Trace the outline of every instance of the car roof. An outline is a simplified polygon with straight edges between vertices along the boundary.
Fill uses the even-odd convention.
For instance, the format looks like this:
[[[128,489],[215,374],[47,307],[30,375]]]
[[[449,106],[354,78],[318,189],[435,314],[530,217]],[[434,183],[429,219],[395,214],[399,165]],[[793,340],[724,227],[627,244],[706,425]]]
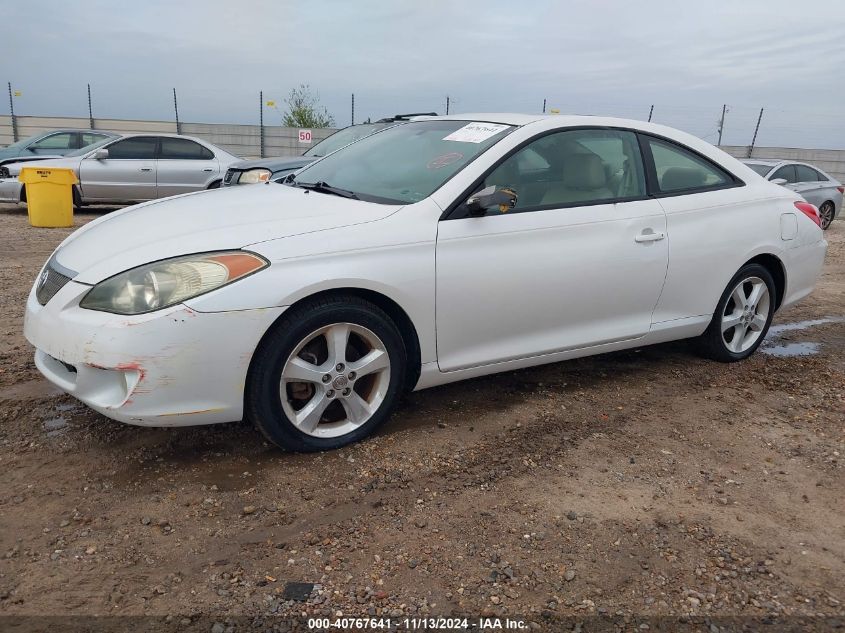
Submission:
[[[456,120],[475,121],[504,124],[508,125],[521,126],[556,115],[536,115],[513,113],[463,113],[438,116],[424,116],[414,117],[414,120]]]
[[[67,133],[73,133],[77,132],[82,133],[95,133],[107,136],[119,136],[119,134],[110,131],[85,128],[58,128],[54,129],[46,130],[39,135],[42,136],[50,134],[69,132]]]
[[[779,165],[784,162],[789,162],[787,161],[779,160],[755,159],[742,159],[741,162],[748,164],[763,165],[774,166]]]

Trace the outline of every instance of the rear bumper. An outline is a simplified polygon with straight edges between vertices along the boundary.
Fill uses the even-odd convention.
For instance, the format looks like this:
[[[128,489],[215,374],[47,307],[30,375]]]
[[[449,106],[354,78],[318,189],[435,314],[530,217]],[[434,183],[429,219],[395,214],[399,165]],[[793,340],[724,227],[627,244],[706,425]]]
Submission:
[[[785,252],[790,261],[786,263],[787,275],[785,296],[779,309],[785,308],[797,302],[811,293],[817,282],[822,270],[828,245],[825,239],[821,239],[814,243],[800,246]]]
[[[145,426],[182,426],[237,421],[243,416],[243,392],[250,360],[262,336],[284,309],[278,308],[208,313],[197,312],[183,305],[153,313],[130,317],[82,309],[78,303],[90,287],[70,281],[44,306],[40,306],[33,291],[28,298],[23,333],[35,349],[35,363],[43,375],[58,387],[107,417],[126,423]]]

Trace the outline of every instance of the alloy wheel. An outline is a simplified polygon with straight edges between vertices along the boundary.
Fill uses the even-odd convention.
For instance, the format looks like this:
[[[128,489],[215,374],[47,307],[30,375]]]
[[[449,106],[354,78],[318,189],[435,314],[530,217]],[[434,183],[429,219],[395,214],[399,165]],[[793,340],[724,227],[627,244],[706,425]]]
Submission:
[[[296,346],[283,367],[279,388],[283,410],[295,427],[307,435],[323,438],[337,437],[348,434],[368,421],[380,407],[386,397],[390,380],[390,358],[385,344],[374,332],[362,326],[350,323],[336,323],[321,328],[308,335]]]
[[[826,230],[830,225],[834,217],[834,206],[829,200],[828,202],[823,203],[819,209],[820,225],[823,230]]]
[[[732,352],[738,354],[745,352],[757,342],[766,326],[771,302],[771,297],[766,284],[761,278],[754,276],[740,281],[732,290],[721,318],[721,327],[722,339],[727,349]]]

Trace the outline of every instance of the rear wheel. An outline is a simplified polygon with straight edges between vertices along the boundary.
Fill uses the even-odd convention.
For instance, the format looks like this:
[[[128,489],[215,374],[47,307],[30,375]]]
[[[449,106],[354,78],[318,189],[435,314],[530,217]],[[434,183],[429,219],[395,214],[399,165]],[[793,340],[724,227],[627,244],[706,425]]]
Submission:
[[[735,362],[746,358],[755,352],[765,337],[773,317],[776,297],[774,280],[768,270],[760,264],[750,264],[745,266],[734,276],[721,297],[708,328],[699,339],[701,350],[708,357],[721,362]]]
[[[835,210],[834,204],[830,201],[825,201],[819,208],[820,225],[823,230],[827,230],[834,218]]]
[[[215,180],[217,181],[214,181],[208,185],[207,189],[217,189],[221,187],[221,181],[219,180]]]
[[[247,416],[270,441],[279,446],[296,451],[314,451],[335,449],[367,437],[389,417],[396,405],[401,388],[405,380],[406,354],[400,333],[388,315],[375,305],[356,297],[350,296],[319,300],[296,308],[284,317],[264,339],[254,358],[245,392],[245,408]]]

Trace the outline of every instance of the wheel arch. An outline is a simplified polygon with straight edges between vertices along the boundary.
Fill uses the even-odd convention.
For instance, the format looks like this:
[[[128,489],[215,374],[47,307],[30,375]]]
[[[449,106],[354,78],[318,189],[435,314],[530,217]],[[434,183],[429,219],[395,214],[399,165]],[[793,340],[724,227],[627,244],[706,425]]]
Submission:
[[[785,295],[787,281],[785,268],[780,258],[770,253],[762,253],[746,261],[743,266],[756,263],[767,269],[772,276],[776,286],[775,310],[779,309]]]
[[[421,350],[419,338],[416,328],[405,310],[395,300],[380,292],[374,290],[358,287],[339,287],[317,291],[301,297],[294,301],[282,315],[269,327],[256,348],[260,347],[265,339],[273,329],[278,321],[289,311],[309,302],[329,298],[354,296],[370,302],[377,306],[388,315],[400,331],[407,353],[407,365],[405,391],[412,391],[419,379],[421,368]]]

